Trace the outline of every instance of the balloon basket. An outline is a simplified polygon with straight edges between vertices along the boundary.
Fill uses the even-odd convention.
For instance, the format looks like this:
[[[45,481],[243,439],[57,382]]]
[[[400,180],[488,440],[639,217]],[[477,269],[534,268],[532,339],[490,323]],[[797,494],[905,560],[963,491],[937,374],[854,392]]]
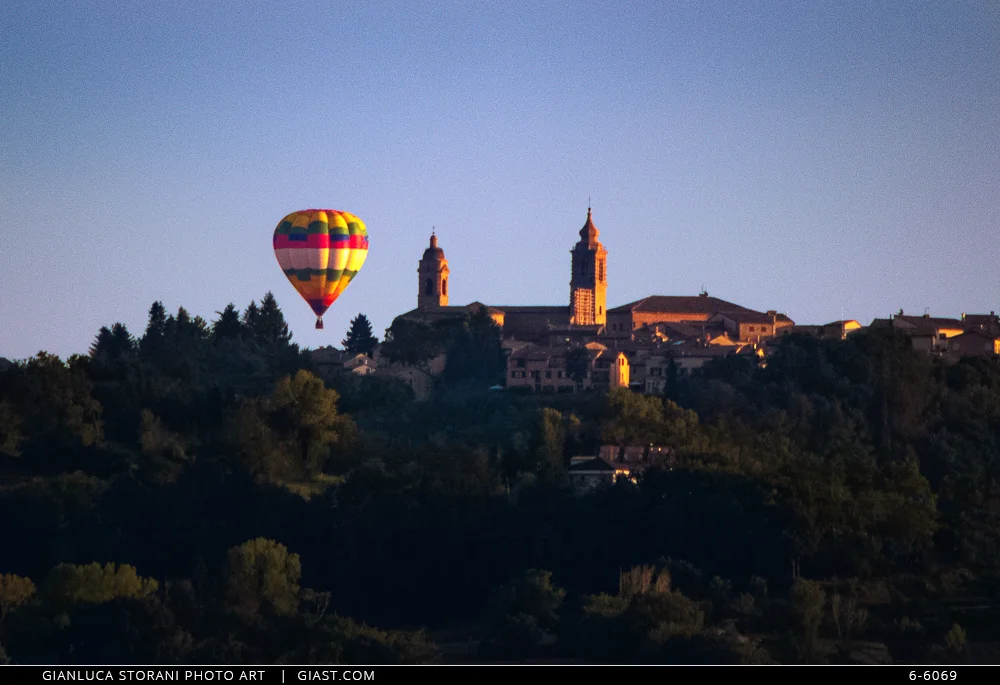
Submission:
[[[317,318],[316,324],[315,325],[315,329],[320,330],[324,328],[323,322],[321,318]]]

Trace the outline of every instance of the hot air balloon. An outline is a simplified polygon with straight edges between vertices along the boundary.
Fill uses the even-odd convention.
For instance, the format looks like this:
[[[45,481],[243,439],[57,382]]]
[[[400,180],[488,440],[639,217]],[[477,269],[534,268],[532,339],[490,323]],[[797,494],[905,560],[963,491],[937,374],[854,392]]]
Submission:
[[[316,329],[323,329],[322,316],[345,289],[361,268],[367,256],[368,240],[365,224],[357,217],[347,212],[330,209],[309,209],[292,213],[281,220],[274,232],[273,245],[276,258],[288,279],[317,315]]]

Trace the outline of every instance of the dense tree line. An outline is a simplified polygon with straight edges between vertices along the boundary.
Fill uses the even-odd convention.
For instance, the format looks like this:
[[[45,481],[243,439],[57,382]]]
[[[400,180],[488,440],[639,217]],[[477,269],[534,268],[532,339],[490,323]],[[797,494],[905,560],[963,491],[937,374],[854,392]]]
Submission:
[[[0,564],[0,658],[18,663],[416,663],[460,659],[604,662],[804,663],[879,660],[940,663],[980,658],[995,635],[996,590],[1000,582],[1000,360],[970,358],[951,365],[913,349],[905,335],[873,329],[836,342],[788,335],[761,366],[729,357],[688,376],[671,375],[663,398],[619,391],[527,396],[491,391],[504,369],[498,329],[484,312],[434,327],[397,320],[381,346],[383,358],[418,365],[444,352],[448,363],[432,398],[417,402],[408,387],[383,375],[322,377],[296,345],[271,293],[241,311],[230,303],[212,322],[153,303],[143,335],[134,336],[121,323],[100,329],[88,353],[63,360],[43,352],[0,371],[0,516],[8,522]],[[671,451],[637,480],[582,493],[570,486],[569,457],[595,453],[600,444],[665,445]],[[375,343],[367,319],[358,315],[343,344],[367,354]],[[471,641],[479,650],[462,655],[445,645]]]

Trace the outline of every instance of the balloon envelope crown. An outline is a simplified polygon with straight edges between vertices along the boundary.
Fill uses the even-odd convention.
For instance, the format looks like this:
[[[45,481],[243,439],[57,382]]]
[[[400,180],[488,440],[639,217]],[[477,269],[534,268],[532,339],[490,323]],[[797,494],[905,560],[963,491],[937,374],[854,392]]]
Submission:
[[[316,328],[322,328],[322,315],[347,287],[363,266],[368,250],[368,233],[364,222],[352,213],[333,209],[307,209],[290,213],[278,223],[273,236],[273,248],[279,265],[291,283],[318,317]]]

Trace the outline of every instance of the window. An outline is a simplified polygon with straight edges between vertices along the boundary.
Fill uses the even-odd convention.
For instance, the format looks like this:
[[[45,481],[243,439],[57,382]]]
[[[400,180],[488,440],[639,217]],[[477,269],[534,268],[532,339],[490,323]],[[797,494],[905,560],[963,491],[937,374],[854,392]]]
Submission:
[[[447,279],[443,279],[442,282],[442,295],[448,296],[447,295]]]
[[[427,279],[425,283],[425,295],[429,296],[433,294],[433,284],[431,279]]]
[[[749,326],[749,332],[753,332],[755,331],[755,327],[753,326]]]
[[[604,307],[600,306],[598,308],[598,315],[603,314],[603,308]]]
[[[552,372],[550,371],[546,371],[545,374],[545,378],[550,379],[552,378]]]

